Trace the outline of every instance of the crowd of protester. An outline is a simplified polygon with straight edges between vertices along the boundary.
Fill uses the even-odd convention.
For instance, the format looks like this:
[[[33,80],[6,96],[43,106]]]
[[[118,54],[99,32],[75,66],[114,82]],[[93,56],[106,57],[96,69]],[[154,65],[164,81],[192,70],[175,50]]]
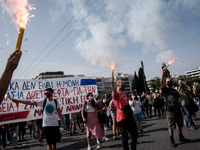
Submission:
[[[152,91],[145,91],[141,93],[137,93],[137,89],[131,93],[128,94],[124,92],[125,88],[125,83],[123,79],[119,79],[116,86],[114,82],[113,71],[111,78],[111,84],[113,92],[105,94],[103,97],[95,97],[92,92],[87,94],[87,99],[83,104],[81,112],[75,112],[61,116],[60,103],[53,99],[53,89],[50,88],[45,90],[46,99],[38,101],[28,101],[12,99],[13,102],[19,102],[28,105],[39,105],[43,110],[43,118],[26,122],[11,123],[2,125],[0,125],[0,148],[6,149],[7,145],[11,145],[16,148],[18,148],[18,143],[26,141],[25,135],[28,128],[29,130],[29,135],[32,139],[36,139],[39,143],[43,143],[43,138],[46,137],[47,147],[48,150],[56,149],[56,142],[61,141],[61,134],[59,130],[61,123],[64,130],[69,131],[69,135],[72,136],[78,134],[77,128],[80,128],[82,133],[86,131],[86,136],[89,150],[91,149],[90,142],[92,137],[97,138],[97,145],[96,149],[100,149],[102,143],[110,140],[106,135],[106,131],[112,128],[113,134],[113,140],[118,140],[121,136],[123,148],[125,150],[129,149],[128,142],[128,131],[131,136],[131,149],[135,150],[137,144],[138,134],[144,134],[145,132],[142,127],[142,121],[147,118],[151,119],[152,117],[161,118],[167,118],[169,134],[172,147],[176,147],[176,145],[173,134],[173,129],[177,128],[179,136],[179,141],[185,143],[190,142],[190,140],[184,137],[182,131],[183,123],[192,130],[196,130],[195,121],[197,117],[196,114],[200,107],[200,83],[196,82],[192,83],[188,81],[185,83],[183,79],[179,79],[177,88],[174,86],[171,78],[166,78],[166,87],[164,84],[164,75],[165,71],[164,69],[161,78],[161,87]],[[9,57],[4,71],[0,79],[1,99],[0,104],[2,101],[13,73],[17,67],[21,56],[21,51],[15,50]],[[47,104],[51,104],[52,109],[45,109]],[[59,116],[61,121],[57,120]]]
[[[113,140],[118,140],[121,136],[119,128],[119,124],[116,120],[117,116],[116,110],[118,109],[113,99],[111,94],[105,94],[105,96],[101,98],[99,96],[95,98],[90,92],[83,108],[86,109],[88,114],[91,114],[92,116],[89,115],[87,119],[88,120],[84,125],[84,121],[81,121],[82,115],[80,112],[63,115],[66,126],[66,131],[69,131],[71,137],[72,136],[78,134],[77,128],[80,128],[81,132],[85,132],[85,127],[86,129],[88,144],[88,149],[91,149],[90,144],[91,137],[97,138],[97,149],[101,148],[101,144],[102,142],[110,140],[106,135],[106,130],[113,129]],[[127,96],[134,115],[135,119],[137,123],[138,133],[141,134],[145,133],[142,127],[142,121],[146,118],[152,119],[152,117],[161,118],[166,118],[166,102],[161,88],[153,90],[154,91],[150,92],[149,91],[137,94],[137,91],[134,91]],[[1,142],[1,146],[4,150],[7,145],[11,145],[16,148],[20,142],[26,141],[25,134],[29,128],[29,135],[32,139],[36,139],[38,143],[43,143],[44,131],[42,125],[42,119],[39,119],[26,122],[13,123],[2,125],[0,127]],[[183,79],[179,79],[179,87],[173,87],[180,95],[181,104],[183,109],[181,110],[184,115],[183,119],[186,127],[190,127],[192,130],[196,130],[195,121],[194,121],[197,117],[193,111],[191,105],[191,100],[197,105],[199,102],[200,88],[200,84],[197,82],[192,83],[188,82],[184,83]],[[94,131],[93,128],[98,129],[98,131]],[[95,119],[92,122],[91,118]],[[173,146],[177,146],[174,143]],[[200,105],[197,106],[200,107]],[[171,140],[174,141],[174,139]]]
[[[99,96],[95,98],[92,93],[88,93],[92,95],[87,95],[88,101],[87,99],[83,108],[86,109],[88,114],[93,114],[93,116],[88,115],[88,122],[81,121],[82,115],[80,112],[63,115],[66,126],[66,131],[69,131],[71,137],[72,136],[78,134],[77,128],[80,128],[81,132],[85,132],[85,127],[86,129],[88,144],[88,149],[91,149],[90,144],[91,137],[97,138],[97,149],[101,148],[101,144],[102,142],[110,140],[106,135],[106,131],[112,129],[113,131],[113,140],[118,140],[121,136],[119,128],[119,124],[116,120],[117,116],[116,110],[118,109],[114,102],[111,94],[105,94],[105,96],[101,98]],[[161,88],[153,90],[154,91],[150,92],[149,91],[137,94],[137,91],[134,91],[127,96],[129,100],[129,105],[131,106],[135,119],[137,123],[138,133],[141,134],[145,133],[142,127],[142,121],[146,118],[152,119],[152,117],[161,118],[166,118],[166,102]],[[16,148],[20,142],[26,141],[25,134],[29,128],[29,135],[32,139],[36,139],[38,143],[43,143],[44,131],[42,125],[42,119],[39,119],[26,122],[13,123],[2,125],[0,127],[1,142],[1,146],[4,150],[7,145],[11,145]],[[173,87],[180,95],[181,104],[183,109],[181,110],[184,115],[183,119],[186,127],[190,127],[192,130],[196,130],[195,121],[197,117],[192,110],[191,103],[191,98],[196,106],[199,102],[200,88],[200,84],[197,82],[192,83],[188,82],[184,83],[183,79],[179,79],[179,87]],[[91,123],[89,118],[96,119]],[[94,131],[93,128],[98,129],[98,131]],[[91,100],[90,99],[94,100],[90,106]],[[177,146],[174,143],[173,146]],[[200,104],[198,106],[200,109]],[[189,92],[186,94],[184,93]],[[174,141],[174,139],[171,140]]]

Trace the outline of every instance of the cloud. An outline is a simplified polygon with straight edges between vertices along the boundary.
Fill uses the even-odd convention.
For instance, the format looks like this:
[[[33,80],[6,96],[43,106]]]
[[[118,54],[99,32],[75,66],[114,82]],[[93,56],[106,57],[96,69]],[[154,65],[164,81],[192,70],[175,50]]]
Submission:
[[[63,16],[67,16],[68,12],[69,2],[65,0],[59,0],[57,1],[53,1],[53,5],[55,5],[54,7],[49,10],[50,20],[53,22],[61,20],[66,17]]]
[[[149,1],[139,0],[141,1],[135,1],[131,4],[131,8],[127,15],[129,19],[128,28],[129,34],[132,40],[143,44],[144,51],[147,50],[152,47],[160,50],[164,50],[168,49],[168,45],[166,44],[165,37],[162,32],[162,28],[164,24],[164,21],[160,13],[162,9],[163,5],[163,3],[164,2],[155,0]]]
[[[169,60],[175,57],[174,53],[172,52],[174,51],[168,50],[164,51],[163,51],[157,54],[156,59],[157,63],[160,64],[164,63],[168,63]]]

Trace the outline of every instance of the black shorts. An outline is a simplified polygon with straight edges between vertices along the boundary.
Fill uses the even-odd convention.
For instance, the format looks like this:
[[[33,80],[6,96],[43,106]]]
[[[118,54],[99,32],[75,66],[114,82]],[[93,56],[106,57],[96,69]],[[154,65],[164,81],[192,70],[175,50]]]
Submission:
[[[59,126],[46,126],[48,127],[43,127],[44,131],[45,136],[46,134],[46,139],[47,145],[51,145],[54,144],[60,140],[60,135]]]

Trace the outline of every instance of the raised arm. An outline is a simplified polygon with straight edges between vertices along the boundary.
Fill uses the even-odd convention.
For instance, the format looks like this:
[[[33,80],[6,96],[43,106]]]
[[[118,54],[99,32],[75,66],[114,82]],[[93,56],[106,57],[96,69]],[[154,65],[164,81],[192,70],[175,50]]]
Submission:
[[[118,94],[117,93],[117,89],[114,84],[114,69],[112,69],[111,82],[112,91],[114,92],[114,95]]]
[[[164,74],[166,70],[163,70],[162,73],[160,81],[161,87],[162,88],[164,88]]]
[[[15,50],[9,57],[7,61],[7,63],[5,69],[2,74],[0,80],[0,104],[1,104],[8,88],[8,86],[12,77],[14,71],[17,67],[20,59],[21,57],[22,52],[19,50]]]

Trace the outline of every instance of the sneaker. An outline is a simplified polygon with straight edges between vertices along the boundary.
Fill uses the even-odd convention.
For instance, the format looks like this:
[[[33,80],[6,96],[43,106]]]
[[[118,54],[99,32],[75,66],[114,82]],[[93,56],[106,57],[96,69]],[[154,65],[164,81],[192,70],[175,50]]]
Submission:
[[[113,136],[113,140],[118,140],[120,139],[116,136]]]
[[[192,125],[191,130],[196,130],[197,129],[194,125],[193,127]]]
[[[88,149],[86,150],[91,150],[91,146],[89,145],[88,144]]]
[[[174,148],[178,146],[176,145],[174,140],[171,140],[171,146]]]
[[[185,143],[191,142],[189,141],[191,140],[184,138],[186,137],[182,137],[178,139],[180,140],[178,141]]]
[[[104,141],[108,141],[110,139],[106,137],[102,137],[104,138]]]
[[[99,143],[96,148],[96,149],[100,149],[101,147],[101,145]]]

